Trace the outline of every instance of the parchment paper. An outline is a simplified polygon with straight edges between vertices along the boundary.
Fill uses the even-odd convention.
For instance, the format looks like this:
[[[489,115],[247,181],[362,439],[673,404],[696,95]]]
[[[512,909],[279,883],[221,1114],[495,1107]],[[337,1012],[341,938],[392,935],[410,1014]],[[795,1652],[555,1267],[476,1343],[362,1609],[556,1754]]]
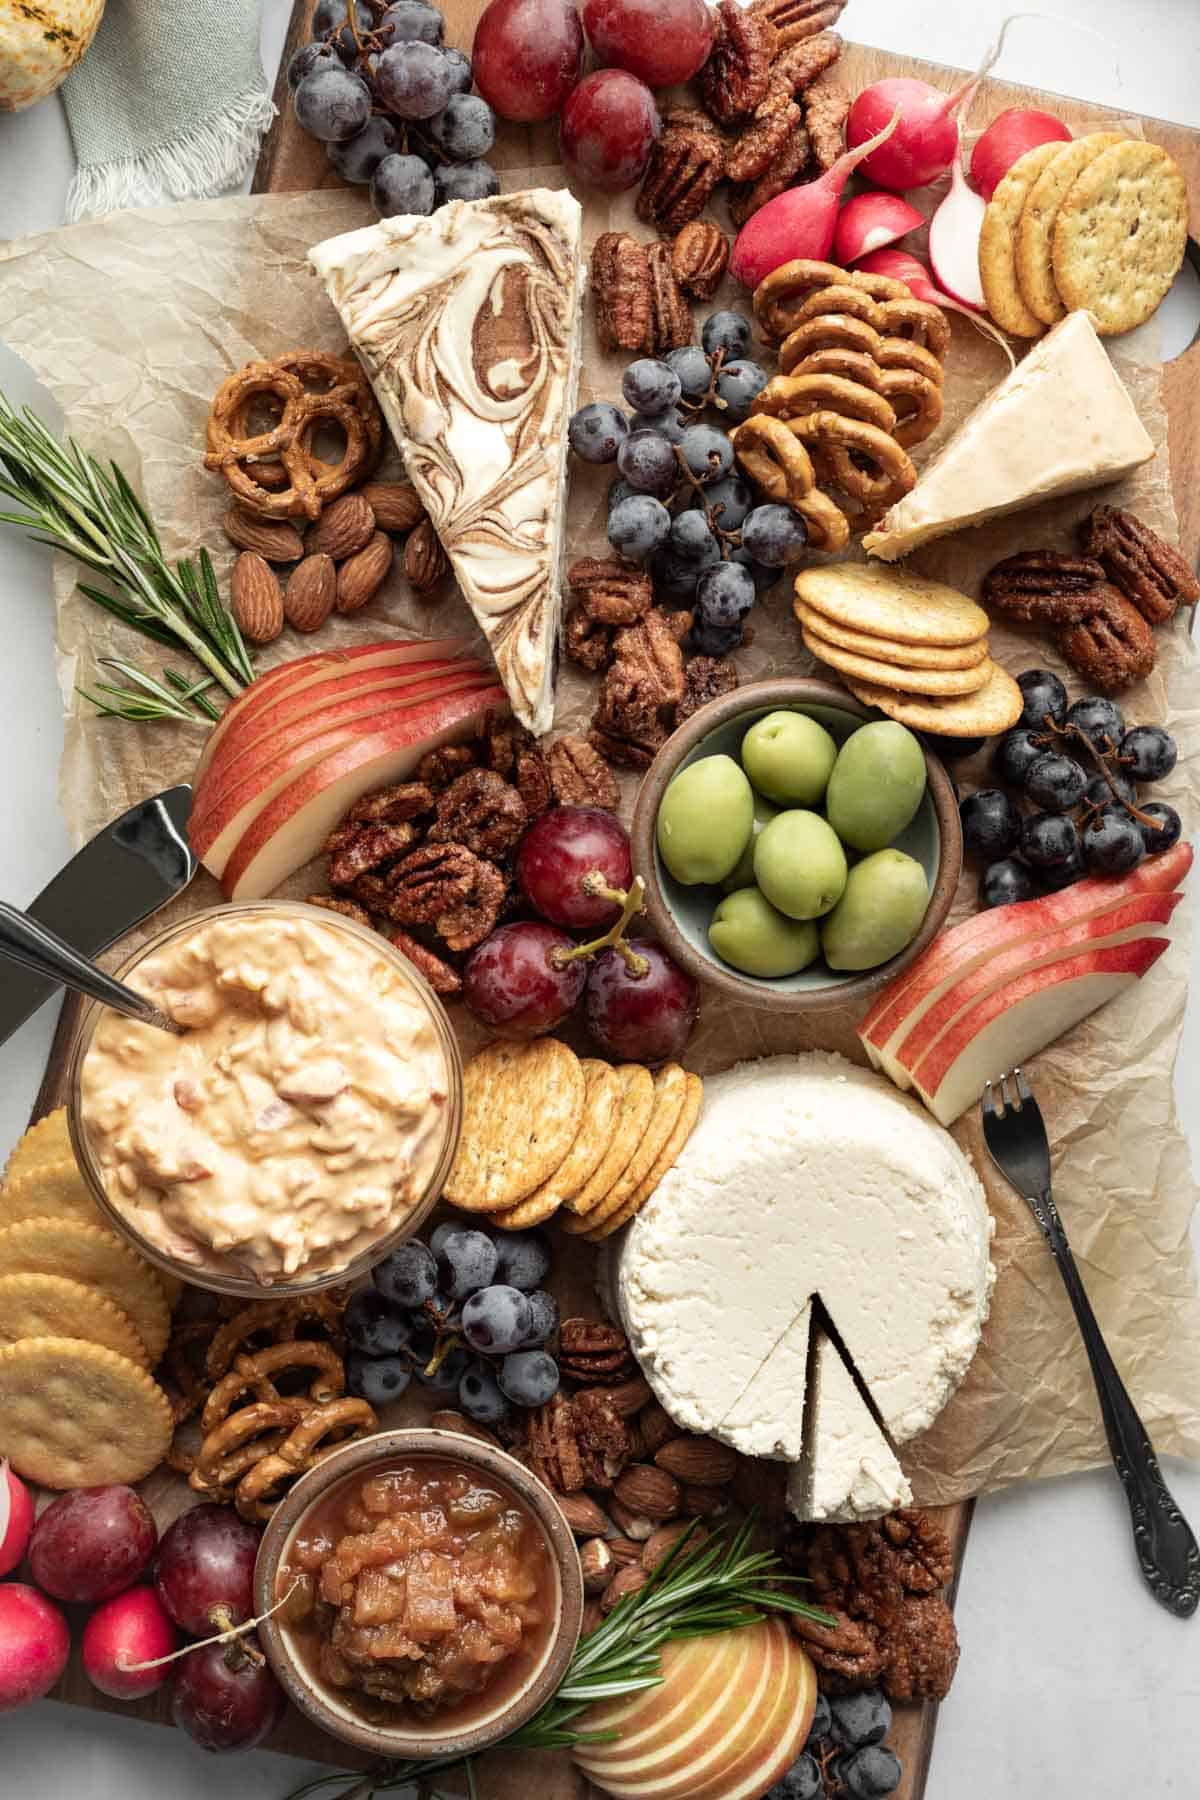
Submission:
[[[147,502],[171,554],[210,547],[223,582],[234,557],[218,528],[227,492],[199,463],[209,402],[221,379],[249,359],[300,345],[342,348],[340,325],[303,260],[311,244],[370,219],[362,191],[237,199],[134,212],[0,248],[0,332],[52,390],[82,444],[118,460]],[[1189,967],[1185,907],[1174,930],[1179,941],[1138,987],[1035,1060],[1034,1077],[1054,1142],[1056,1193],[1108,1343],[1160,1451],[1200,1455],[1200,1312],[1187,1237],[1193,1198],[1185,1143],[1175,1116],[1171,1073],[1180,1033]],[[1107,1458],[1088,1366],[1056,1272],[1024,1204],[993,1176],[972,1117],[955,1130],[978,1164],[996,1219],[997,1292],[982,1345],[964,1385],[930,1432],[902,1455],[920,1501],[946,1503],[1023,1478],[1081,1470]],[[62,690],[68,713],[61,797],[71,831],[80,842],[135,799],[190,775],[202,734],[183,727],[97,720],[72,690],[94,678],[96,657],[113,651],[158,665],[157,647],[136,639],[74,591],[74,570],[59,558],[54,573]],[[918,566],[974,594],[991,562],[1022,547],[1070,545],[1070,528],[1099,498],[1129,505],[1164,535],[1175,536],[1157,371],[1121,364],[1160,457],[1122,487],[1050,504],[929,548]],[[838,1013],[799,1023],[727,1004],[705,1008],[687,1056],[692,1067],[712,1072],[742,1057],[821,1045],[857,1056],[853,1016]],[[1166,722],[1180,740],[1180,766],[1154,793],[1178,806],[1192,829],[1200,719],[1189,697],[1195,666],[1184,615],[1158,634],[1159,670],[1124,703],[1130,719]],[[257,658],[262,667],[321,645],[393,634],[471,632],[468,611],[452,588],[433,605],[419,604],[396,574],[373,604],[350,620],[333,621],[316,641],[286,635]],[[1007,368],[1000,350],[957,319],[948,364],[946,423],[917,455],[923,461]],[[755,643],[736,657],[743,681],[810,669],[781,582],[754,612]],[[570,507],[570,550],[601,550],[604,472],[574,467]],[[584,725],[595,700],[595,681],[564,662],[557,725]],[[600,354],[588,314],[583,398],[617,393],[621,361]],[[1015,670],[1056,660],[1048,645],[997,627],[992,649]],[[587,240],[633,216],[625,201],[588,205]],[[505,187],[559,183],[559,169],[506,169]],[[218,897],[205,875],[179,904],[193,909]],[[290,881],[286,892],[301,896],[321,886],[319,869]],[[974,877],[963,879],[956,917],[973,910]]]

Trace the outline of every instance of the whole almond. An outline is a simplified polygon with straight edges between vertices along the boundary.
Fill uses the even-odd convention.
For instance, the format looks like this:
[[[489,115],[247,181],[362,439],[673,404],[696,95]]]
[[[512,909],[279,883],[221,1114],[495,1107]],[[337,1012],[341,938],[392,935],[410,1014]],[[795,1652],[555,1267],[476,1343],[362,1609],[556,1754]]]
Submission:
[[[439,584],[449,566],[445,552],[430,520],[426,517],[413,530],[404,547],[403,558],[404,572],[415,592],[420,595],[428,594]]]
[[[668,1519],[678,1515],[681,1497],[680,1484],[665,1470],[645,1464],[627,1467],[614,1483],[614,1498],[637,1514],[656,1520]]]
[[[585,1637],[602,1623],[604,1615],[599,1601],[595,1599],[587,1599],[584,1606],[581,1623],[580,1636]]]
[[[624,1566],[642,1563],[643,1544],[628,1537],[611,1537],[606,1540],[609,1551],[617,1566]]]
[[[369,503],[359,491],[342,495],[325,508],[308,538],[307,549],[310,554],[326,554],[339,561],[356,554],[367,546],[376,528],[376,517]]]
[[[654,1463],[686,1484],[716,1486],[732,1481],[737,1465],[736,1452],[730,1447],[711,1438],[700,1436],[681,1436],[670,1440],[658,1448],[654,1454]]]
[[[384,532],[376,531],[365,548],[341,564],[338,571],[336,609],[340,614],[353,613],[368,603],[377,591],[391,569],[393,558],[393,543]]]
[[[223,520],[223,529],[229,541],[242,550],[254,552],[269,562],[284,563],[298,561],[304,554],[304,546],[298,531],[287,522],[259,518],[243,507],[235,505],[227,511]]]
[[[283,595],[278,578],[260,553],[244,550],[235,563],[231,580],[231,610],[244,638],[255,644],[269,644],[282,633],[284,621]]]
[[[595,1390],[602,1394],[623,1419],[630,1419],[648,1405],[652,1397],[652,1390],[643,1377],[637,1376],[611,1387]]]
[[[371,507],[377,524],[382,529],[392,532],[407,532],[418,524],[424,515],[424,508],[415,488],[409,483],[373,483],[364,484],[358,491]]]
[[[566,1495],[556,1495],[557,1503],[574,1535],[586,1537],[606,1536],[611,1529],[610,1521],[597,1503],[584,1493],[574,1493]]]
[[[681,1501],[681,1512],[688,1517],[712,1518],[720,1516],[729,1510],[730,1501],[727,1490],[723,1488],[695,1486],[684,1486]]]
[[[616,1564],[604,1539],[600,1537],[593,1537],[577,1547],[585,1594],[590,1596],[601,1594],[613,1578],[616,1571]]]
[[[679,1540],[686,1534],[688,1538],[688,1549],[694,1548],[705,1540],[708,1533],[691,1519],[681,1518],[662,1525],[642,1547],[641,1564],[647,1573],[653,1573],[674,1549]]]
[[[284,612],[287,622],[296,630],[305,633],[316,631],[325,623],[333,609],[337,594],[337,570],[331,557],[326,554],[313,554],[305,557],[291,573],[284,596]]]
[[[655,1401],[642,1410],[637,1419],[639,1435],[644,1448],[644,1453],[652,1456],[666,1441],[679,1436],[678,1427],[662,1406]]]
[[[609,1504],[609,1512],[613,1523],[624,1537],[638,1543],[646,1541],[653,1533],[659,1522],[635,1511],[624,1504],[615,1495]]]
[[[600,1601],[601,1611],[606,1615],[611,1612],[622,1599],[643,1587],[650,1578],[645,1570],[636,1566],[629,1566],[619,1570],[601,1596]]]
[[[500,1439],[488,1430],[456,1410],[444,1409],[433,1414],[430,1421],[432,1428],[456,1432],[500,1448]]]

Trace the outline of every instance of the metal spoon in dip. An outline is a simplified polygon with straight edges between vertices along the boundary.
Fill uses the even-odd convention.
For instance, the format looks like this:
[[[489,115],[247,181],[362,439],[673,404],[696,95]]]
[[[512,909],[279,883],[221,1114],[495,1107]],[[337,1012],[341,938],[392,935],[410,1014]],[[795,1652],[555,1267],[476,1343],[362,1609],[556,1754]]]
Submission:
[[[114,978],[62,938],[11,904],[0,901],[0,955],[38,974],[104,1004],[126,1016],[179,1036],[186,1030],[135,990]]]

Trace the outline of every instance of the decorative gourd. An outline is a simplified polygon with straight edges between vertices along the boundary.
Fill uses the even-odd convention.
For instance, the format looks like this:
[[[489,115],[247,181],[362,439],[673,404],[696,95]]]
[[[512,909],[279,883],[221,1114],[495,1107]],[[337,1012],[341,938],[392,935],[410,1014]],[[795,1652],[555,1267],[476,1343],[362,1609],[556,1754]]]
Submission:
[[[50,95],[88,49],[104,11],[104,0],[6,0],[0,0],[0,110],[19,111]]]

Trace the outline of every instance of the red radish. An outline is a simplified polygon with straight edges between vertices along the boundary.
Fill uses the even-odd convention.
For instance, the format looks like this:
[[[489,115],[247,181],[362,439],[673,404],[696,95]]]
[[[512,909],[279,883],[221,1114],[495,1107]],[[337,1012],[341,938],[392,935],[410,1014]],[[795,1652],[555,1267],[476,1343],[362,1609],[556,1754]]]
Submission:
[[[904,282],[915,298],[967,317],[977,329],[997,342],[1005,352],[1011,367],[1015,367],[1015,358],[1007,339],[990,322],[942,291],[933,281],[928,270],[917,257],[906,251],[889,248],[875,251],[860,259],[854,266],[866,272],[885,276]]]
[[[887,77],[862,90],[852,104],[847,120],[847,142],[853,149],[867,144],[889,117],[898,115],[898,126],[884,147],[870,149],[863,162],[863,173],[883,188],[901,192],[924,186],[945,172],[953,162],[957,140],[957,123],[953,113],[976,87],[976,76],[949,95],[914,77]]]
[[[747,288],[753,290],[771,271],[794,259],[827,260],[832,247],[841,193],[852,171],[872,149],[884,142],[898,126],[898,110],[877,134],[865,144],[843,154],[828,172],[809,184],[785,190],[752,215],[737,236],[730,260],[730,273]]]
[[[58,1679],[66,1663],[70,1648],[69,1630],[63,1612],[33,1586],[11,1582],[0,1585],[0,1713],[13,1710],[43,1697]]]
[[[168,1677],[167,1667],[134,1670],[130,1665],[151,1662],[172,1655],[179,1638],[153,1587],[147,1584],[131,1588],[96,1608],[86,1623],[81,1646],[84,1670],[95,1687],[104,1694],[123,1700],[140,1698],[156,1690]]]
[[[987,202],[967,184],[959,141],[952,168],[950,189],[938,206],[930,222],[929,237],[930,262],[939,285],[962,304],[983,312],[986,306],[979,270],[979,243]]]
[[[1068,126],[1051,114],[1029,108],[1011,108],[999,113],[975,143],[971,158],[971,178],[986,200],[990,200],[999,182],[1017,160],[1029,150],[1047,142],[1070,140],[1072,135]]]
[[[32,1498],[27,1488],[12,1470],[6,1459],[0,1459],[0,1577],[9,1574],[22,1560],[33,1528],[34,1512]]]
[[[924,215],[899,195],[877,190],[856,194],[843,205],[837,217],[832,248],[833,260],[842,267],[847,267],[873,250],[889,245],[924,223]]]

